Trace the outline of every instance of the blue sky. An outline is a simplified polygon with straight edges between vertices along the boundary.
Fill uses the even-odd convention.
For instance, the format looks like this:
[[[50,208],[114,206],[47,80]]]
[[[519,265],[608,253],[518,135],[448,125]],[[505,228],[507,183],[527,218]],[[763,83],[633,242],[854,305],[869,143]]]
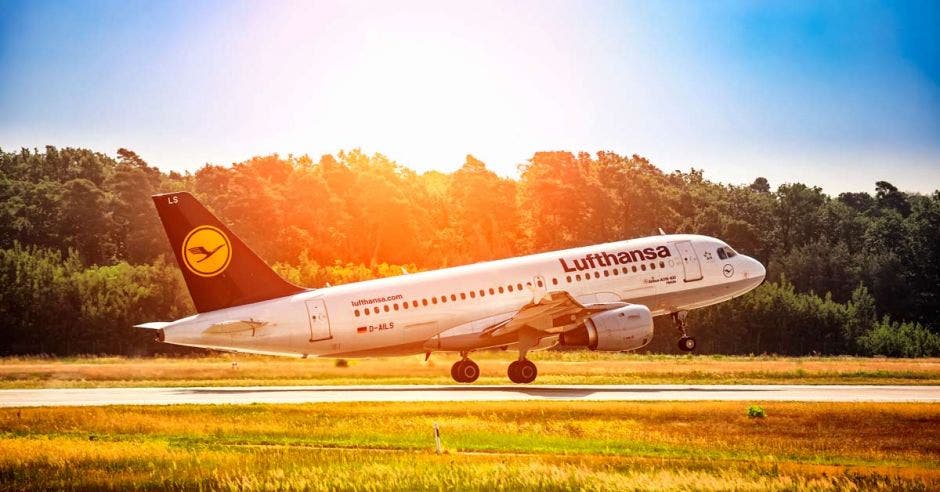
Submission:
[[[940,188],[940,33],[940,2],[475,2],[455,5],[448,2],[25,2],[0,0],[0,147],[83,146],[113,154],[119,147],[131,148],[162,169],[193,170],[207,162],[225,164],[267,153],[320,155],[354,147],[382,153],[416,170],[455,170],[471,152],[503,176],[517,175],[517,166],[538,150],[606,150],[647,156],[664,170],[700,168],[710,180],[747,184],[760,174],[776,185],[794,180],[822,186],[826,191],[873,190],[875,180],[887,179],[904,190],[927,192]]]

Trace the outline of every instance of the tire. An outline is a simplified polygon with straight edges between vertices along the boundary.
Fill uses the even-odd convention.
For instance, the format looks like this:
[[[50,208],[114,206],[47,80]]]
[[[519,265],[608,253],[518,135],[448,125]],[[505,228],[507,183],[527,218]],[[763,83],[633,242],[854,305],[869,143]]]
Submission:
[[[466,360],[459,360],[452,365],[451,371],[451,375],[454,380],[459,383],[464,381],[461,380],[462,372],[462,367]]]
[[[458,371],[461,378],[460,382],[467,383],[472,383],[476,381],[480,375],[480,370],[478,365],[471,360],[464,360]]]
[[[524,360],[520,361],[515,361],[509,365],[508,373],[510,380],[518,384],[527,384],[532,382],[536,379],[538,371],[534,363],[528,360]]]
[[[686,336],[680,338],[678,342],[678,348],[682,351],[687,352],[691,352],[696,348],[697,344],[695,338]]]
[[[512,382],[516,383],[520,382],[519,378],[518,369],[520,362],[519,360],[511,362],[509,366],[507,372],[509,378]]]

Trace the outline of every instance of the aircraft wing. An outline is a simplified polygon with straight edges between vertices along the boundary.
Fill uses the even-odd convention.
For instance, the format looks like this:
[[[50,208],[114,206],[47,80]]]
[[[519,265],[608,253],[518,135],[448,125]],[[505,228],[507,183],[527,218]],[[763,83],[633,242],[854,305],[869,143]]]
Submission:
[[[484,330],[483,335],[497,337],[516,331],[524,327],[528,327],[549,334],[557,334],[570,330],[586,318],[596,313],[629,305],[624,302],[589,304],[582,304],[565,291],[549,291],[542,294],[517,312],[512,318]]]
[[[134,328],[157,330],[162,329],[173,323],[170,322],[148,322],[145,323],[134,325]]]

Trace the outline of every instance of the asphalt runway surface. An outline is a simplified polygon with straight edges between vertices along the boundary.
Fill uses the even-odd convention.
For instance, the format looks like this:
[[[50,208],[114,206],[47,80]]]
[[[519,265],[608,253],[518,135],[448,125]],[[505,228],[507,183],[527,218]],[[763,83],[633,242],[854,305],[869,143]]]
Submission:
[[[747,401],[751,402],[774,401],[831,402],[940,402],[940,386],[836,385],[604,385],[590,386],[568,385],[509,385],[503,386],[471,385],[437,386],[391,385],[384,386],[185,387],[103,388],[73,389],[22,389],[0,390],[0,407],[135,405],[286,403],[375,402],[518,401],[558,400],[563,401]]]

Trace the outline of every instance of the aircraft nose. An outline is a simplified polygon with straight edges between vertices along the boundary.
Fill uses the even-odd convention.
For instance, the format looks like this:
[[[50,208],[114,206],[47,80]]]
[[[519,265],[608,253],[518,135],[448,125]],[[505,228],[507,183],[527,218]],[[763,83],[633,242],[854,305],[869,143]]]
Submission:
[[[749,270],[749,277],[762,280],[763,281],[766,275],[766,268],[758,260],[749,257],[750,262],[751,264]]]

